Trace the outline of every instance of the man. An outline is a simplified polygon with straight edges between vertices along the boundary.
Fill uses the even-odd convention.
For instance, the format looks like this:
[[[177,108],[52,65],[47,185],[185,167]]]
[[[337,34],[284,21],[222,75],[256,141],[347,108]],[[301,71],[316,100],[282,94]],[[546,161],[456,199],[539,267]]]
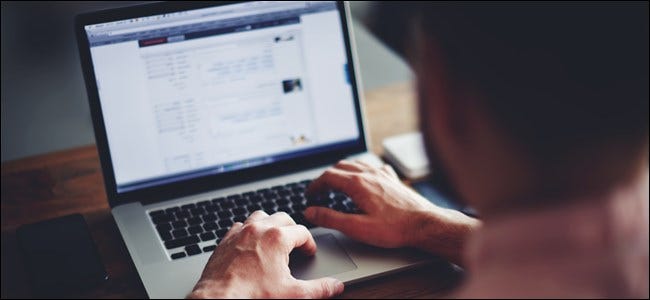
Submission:
[[[346,192],[364,213],[353,216],[314,206],[304,212],[306,218],[317,225],[338,229],[353,238],[380,247],[416,247],[444,257],[468,270],[468,276],[453,296],[462,297],[648,297],[648,3],[643,3],[549,4],[538,3],[476,4],[384,3],[377,5],[370,27],[409,62],[417,77],[421,127],[435,174],[449,183],[454,196],[472,205],[481,215],[480,221],[451,210],[436,207],[400,183],[391,167],[377,169],[358,162],[341,161],[312,183],[308,191],[311,195],[330,188]],[[304,281],[291,277],[288,266],[288,254],[294,247],[313,254],[317,248],[309,232],[281,212],[270,216],[258,210],[244,224],[236,223],[212,256],[190,297],[330,297],[341,293],[344,285],[332,278]]]

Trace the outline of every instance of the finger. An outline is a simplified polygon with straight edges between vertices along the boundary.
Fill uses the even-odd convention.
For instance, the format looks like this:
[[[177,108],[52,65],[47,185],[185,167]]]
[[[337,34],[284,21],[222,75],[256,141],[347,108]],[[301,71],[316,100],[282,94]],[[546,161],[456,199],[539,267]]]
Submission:
[[[366,241],[373,238],[369,231],[372,227],[369,217],[365,215],[342,213],[328,208],[320,207],[308,207],[303,213],[306,219],[313,224],[324,227],[335,229],[340,231],[352,238],[362,241]]]
[[[277,212],[259,221],[261,223],[267,224],[273,226],[287,226],[294,225],[296,224],[294,220],[285,212]]]
[[[353,162],[348,161],[344,160],[340,160],[337,164],[333,166],[338,169],[353,172],[363,172],[364,170],[360,165]]]
[[[384,164],[381,169],[389,175],[394,178],[399,178],[396,172],[393,167],[387,164]]]
[[[255,211],[246,219],[244,223],[247,224],[253,222],[258,221],[265,218],[269,216],[267,213],[261,210],[256,210],[258,211]]]
[[[313,181],[309,186],[306,192],[307,195],[314,195],[326,191],[330,189],[335,189],[343,192],[349,194],[348,192],[350,180],[354,174],[354,173],[347,171],[334,168],[330,168],[324,172],[321,176]]]
[[[370,164],[361,160],[355,160],[355,163],[362,167],[363,169],[367,171],[376,170],[377,168],[377,167]]]
[[[238,233],[241,229],[243,225],[243,223],[239,222],[235,222],[231,227],[226,234],[223,239],[225,240],[229,238],[229,237]]]
[[[310,298],[317,299],[330,298],[342,293],[344,289],[344,284],[336,278],[324,277],[326,278],[322,278],[313,280],[298,280],[300,286],[303,292],[305,297]]]
[[[296,248],[308,255],[313,255],[316,253],[317,247],[312,235],[306,227],[302,225],[294,225],[290,226],[281,227],[280,230],[283,231],[284,235],[288,240],[289,242],[288,246],[290,247],[289,252]]]

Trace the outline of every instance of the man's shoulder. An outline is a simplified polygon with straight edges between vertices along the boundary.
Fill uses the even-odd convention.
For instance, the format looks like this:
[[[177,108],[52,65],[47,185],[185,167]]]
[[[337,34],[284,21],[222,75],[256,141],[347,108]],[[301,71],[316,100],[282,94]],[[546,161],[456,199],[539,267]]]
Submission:
[[[471,274],[463,292],[480,292],[475,296],[531,296],[550,297],[591,296],[595,297],[648,295],[648,198],[617,194],[590,201],[579,201],[538,210],[512,214],[495,221],[486,221],[483,227],[470,238],[465,257]]]

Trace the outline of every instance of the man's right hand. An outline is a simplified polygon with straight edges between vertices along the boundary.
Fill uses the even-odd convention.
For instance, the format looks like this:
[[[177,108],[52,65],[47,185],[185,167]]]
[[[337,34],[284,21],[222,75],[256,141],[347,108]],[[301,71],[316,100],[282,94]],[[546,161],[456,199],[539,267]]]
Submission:
[[[304,213],[307,220],[317,225],[336,229],[357,240],[376,246],[389,248],[406,247],[416,247],[444,257],[461,265],[462,247],[468,233],[480,223],[476,220],[456,211],[436,206],[403,184],[390,166],[386,165],[381,168],[375,168],[362,162],[341,161],[325,172],[308,187],[307,195],[314,195],[332,189],[346,193],[363,213],[359,214],[346,214],[322,207],[308,207]]]

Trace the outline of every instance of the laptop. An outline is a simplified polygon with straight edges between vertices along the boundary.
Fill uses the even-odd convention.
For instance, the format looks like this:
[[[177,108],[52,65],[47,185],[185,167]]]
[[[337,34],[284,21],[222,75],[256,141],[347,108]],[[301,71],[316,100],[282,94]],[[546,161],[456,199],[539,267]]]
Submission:
[[[76,31],[108,200],[116,223],[149,296],[153,298],[178,298],[186,296],[196,283],[208,259],[232,224],[243,221],[254,211],[263,210],[270,214],[283,210],[297,222],[309,228],[320,250],[314,257],[291,256],[290,269],[295,278],[308,279],[331,276],[350,283],[430,262],[432,257],[411,249],[380,249],[353,241],[338,231],[313,226],[304,219],[301,212],[309,205],[327,206],[350,214],[358,211],[346,194],[333,191],[308,200],[304,194],[306,186],[339,159],[354,158],[378,165],[379,159],[368,152],[368,141],[364,126],[361,97],[348,4],[341,2],[265,2],[188,2],[156,3],[77,15]]]

